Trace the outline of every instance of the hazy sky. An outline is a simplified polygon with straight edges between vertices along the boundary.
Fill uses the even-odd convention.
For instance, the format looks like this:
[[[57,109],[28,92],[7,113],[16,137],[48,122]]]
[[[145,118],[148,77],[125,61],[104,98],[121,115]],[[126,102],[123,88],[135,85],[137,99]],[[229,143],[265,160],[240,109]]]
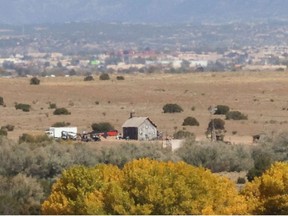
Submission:
[[[0,15],[0,22],[9,24],[36,23],[50,23],[61,22],[84,21],[119,22],[129,22],[168,23],[191,22],[219,22],[242,21],[264,20],[277,19],[287,19],[288,0],[1,0]]]

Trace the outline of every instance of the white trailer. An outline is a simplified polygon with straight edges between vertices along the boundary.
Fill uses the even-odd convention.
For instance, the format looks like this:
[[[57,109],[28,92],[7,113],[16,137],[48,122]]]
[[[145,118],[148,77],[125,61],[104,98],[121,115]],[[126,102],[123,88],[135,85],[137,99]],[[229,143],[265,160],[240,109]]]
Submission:
[[[50,137],[57,138],[65,138],[62,136],[66,136],[68,135],[72,137],[75,136],[75,140],[77,137],[77,127],[50,127],[49,130],[46,130],[46,134]]]

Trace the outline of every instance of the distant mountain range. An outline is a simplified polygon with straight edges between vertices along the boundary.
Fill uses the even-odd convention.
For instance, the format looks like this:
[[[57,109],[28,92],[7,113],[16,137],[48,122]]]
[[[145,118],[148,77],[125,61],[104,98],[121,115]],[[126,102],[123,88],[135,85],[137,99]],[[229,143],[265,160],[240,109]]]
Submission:
[[[88,21],[106,22],[150,23],[166,24],[191,22],[200,23],[224,23],[238,21],[248,22],[274,20],[288,20],[288,0],[0,0],[0,23],[5,24],[15,24],[57,23],[72,22],[90,22]]]

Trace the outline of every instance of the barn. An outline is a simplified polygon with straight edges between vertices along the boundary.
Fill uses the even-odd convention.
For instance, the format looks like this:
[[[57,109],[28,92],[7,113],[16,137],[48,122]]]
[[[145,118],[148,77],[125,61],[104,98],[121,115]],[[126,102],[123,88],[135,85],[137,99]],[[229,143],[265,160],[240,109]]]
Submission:
[[[157,138],[157,126],[147,117],[132,117],[126,121],[122,126],[123,130],[123,138],[127,139],[140,140],[152,140]]]

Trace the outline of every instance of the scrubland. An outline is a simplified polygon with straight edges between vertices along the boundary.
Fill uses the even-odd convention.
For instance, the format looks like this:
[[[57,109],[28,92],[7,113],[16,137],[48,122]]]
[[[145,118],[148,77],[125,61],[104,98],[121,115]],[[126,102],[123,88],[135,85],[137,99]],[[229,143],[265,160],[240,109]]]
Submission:
[[[222,73],[160,74],[148,74],[124,75],[125,80],[117,80],[115,75],[111,75],[109,80],[102,81],[96,75],[94,81],[84,81],[83,77],[40,78],[40,85],[30,85],[30,78],[0,78],[0,84],[1,94],[6,106],[0,108],[1,126],[10,124],[15,126],[14,131],[8,133],[8,137],[17,140],[20,135],[24,133],[41,134],[54,123],[63,121],[68,122],[73,126],[77,126],[79,131],[91,131],[91,124],[97,122],[109,122],[120,131],[122,125],[133,110],[136,116],[148,116],[157,126],[159,131],[168,136],[172,136],[175,131],[182,130],[193,132],[199,140],[203,140],[209,122],[212,117],[208,110],[209,106],[224,105],[229,106],[231,110],[240,111],[249,118],[241,121],[225,120],[226,140],[234,142],[251,142],[250,137],[255,134],[264,133],[274,133],[285,131],[288,121],[288,100],[286,94],[288,87],[288,77],[286,72],[238,72]],[[183,108],[183,112],[170,114],[163,112],[162,107],[168,103],[177,103]],[[57,107],[64,107],[70,111],[72,115],[53,115],[53,109],[49,109],[49,103],[55,103]],[[182,126],[183,120],[189,116],[196,118],[200,126]],[[30,113],[15,109],[15,103],[25,103],[31,105]]]

